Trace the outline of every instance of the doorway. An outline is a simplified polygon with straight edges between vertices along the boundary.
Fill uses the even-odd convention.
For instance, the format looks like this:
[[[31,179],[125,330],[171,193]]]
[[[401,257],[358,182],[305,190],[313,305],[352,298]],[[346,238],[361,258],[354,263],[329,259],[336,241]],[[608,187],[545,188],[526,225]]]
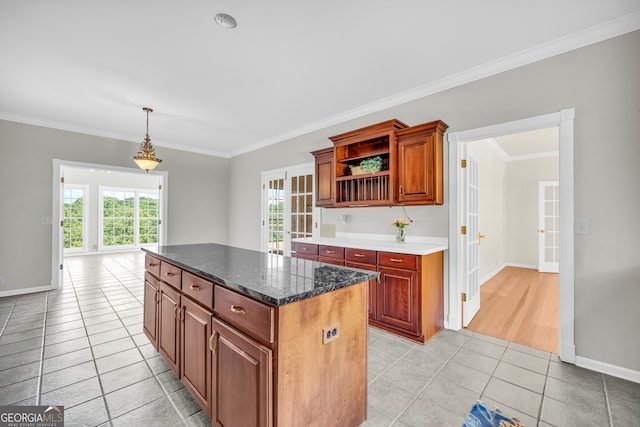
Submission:
[[[317,227],[317,220],[320,210],[314,207],[315,194],[314,185],[314,164],[304,164],[286,168],[262,172],[262,227],[261,250],[264,252],[290,256],[295,252],[292,243],[293,239],[312,237]]]
[[[450,146],[449,167],[450,179],[450,226],[449,237],[450,262],[448,300],[448,315],[445,320],[445,326],[458,331],[462,325],[463,305],[463,296],[468,290],[468,275],[465,248],[468,239],[461,232],[464,226],[463,203],[460,198],[463,193],[462,163],[465,146],[469,142],[546,128],[557,127],[559,135],[559,169],[560,183],[559,200],[562,207],[559,218],[560,257],[563,261],[560,266],[559,283],[559,341],[558,350],[561,360],[575,364],[573,291],[574,285],[573,268],[573,121],[575,114],[573,108],[559,112],[467,131],[450,133],[448,139]]]
[[[53,159],[52,205],[52,253],[52,290],[63,286],[64,277],[63,270],[64,264],[65,246],[71,245],[74,238],[79,241],[78,235],[82,235],[82,243],[77,243],[86,254],[97,253],[98,248],[117,250],[136,250],[152,242],[154,246],[164,244],[167,228],[166,218],[168,189],[168,171],[154,171],[146,172],[140,169],[69,161]],[[82,216],[82,232],[69,230],[70,203],[78,205],[80,193],[65,191],[74,187],[70,182],[65,182],[65,174],[74,185],[83,180],[87,181],[82,194],[82,203],[88,206],[90,196],[95,202],[94,212]],[[110,211],[118,214],[109,216],[105,207],[101,202],[102,209],[98,209],[99,196],[113,205]],[[111,233],[108,241],[98,239],[98,229],[105,233],[104,224],[110,225],[107,230]],[[114,218],[127,210],[128,205],[132,205],[131,218]],[[124,187],[130,187],[134,182],[148,189],[130,189],[119,191]],[[108,192],[104,184],[119,186],[118,195],[114,191]],[[101,216],[105,216],[101,226],[97,218]],[[129,232],[131,240],[120,236]],[[77,214],[74,220],[78,223],[81,215]],[[133,197],[126,197],[130,192]],[[100,175],[106,178],[100,180]],[[121,192],[123,197],[117,197]]]

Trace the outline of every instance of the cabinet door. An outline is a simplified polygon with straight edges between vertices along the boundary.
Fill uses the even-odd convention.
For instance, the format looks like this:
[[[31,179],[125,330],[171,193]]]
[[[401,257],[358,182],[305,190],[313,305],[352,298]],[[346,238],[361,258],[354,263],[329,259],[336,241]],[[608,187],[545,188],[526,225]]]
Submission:
[[[208,341],[212,334],[212,312],[201,307],[187,297],[182,298],[181,320],[182,380],[186,387],[209,416],[211,415],[211,352],[208,345]]]
[[[428,202],[434,202],[434,179],[433,156],[433,134],[428,135],[424,135],[420,138],[410,138],[398,141],[398,160],[399,164],[398,197],[399,202],[409,202],[413,201]]]
[[[368,305],[369,319],[376,319],[377,315],[377,295],[378,279],[373,279],[369,281],[368,294]],[[356,268],[365,270],[376,271],[376,266],[374,265],[358,263],[356,262],[346,261],[345,265],[348,267]]]
[[[180,377],[180,350],[179,346],[180,332],[178,320],[178,311],[180,308],[180,300],[181,296],[179,292],[165,282],[160,282],[160,312],[159,314],[158,349],[166,362],[178,377]]]
[[[156,350],[158,350],[158,334],[158,317],[159,295],[159,289],[158,282],[148,273],[145,274],[144,291],[144,303],[143,326],[143,331]]]
[[[418,277],[416,272],[412,271],[385,267],[377,267],[380,274],[380,283],[378,287],[377,314],[377,320],[386,324],[420,336],[421,332],[420,330],[419,313]]]
[[[214,333],[212,341],[213,357],[213,374],[212,378],[213,388],[212,422],[214,426],[235,427],[256,427],[271,426],[273,417],[272,362],[272,351],[220,320],[214,319],[213,323]]]
[[[331,148],[317,151],[313,153],[315,157],[316,203],[316,207],[327,206],[332,206],[334,203],[334,191],[333,187],[335,182],[334,175],[334,150]]]

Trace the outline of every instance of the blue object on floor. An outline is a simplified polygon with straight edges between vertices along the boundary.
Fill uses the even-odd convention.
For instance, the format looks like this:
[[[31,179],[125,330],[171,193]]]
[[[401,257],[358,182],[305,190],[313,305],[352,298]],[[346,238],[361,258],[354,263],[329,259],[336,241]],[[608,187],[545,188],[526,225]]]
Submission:
[[[471,410],[461,427],[525,427],[518,422],[508,418],[495,411],[490,410],[480,403],[476,403]]]

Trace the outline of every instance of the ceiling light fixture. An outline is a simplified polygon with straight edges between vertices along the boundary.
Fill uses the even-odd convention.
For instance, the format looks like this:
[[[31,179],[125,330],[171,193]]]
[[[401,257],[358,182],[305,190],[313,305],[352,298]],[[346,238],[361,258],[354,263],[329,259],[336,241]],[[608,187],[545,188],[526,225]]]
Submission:
[[[147,107],[143,107],[143,110],[146,111],[147,117],[146,126],[147,124],[146,135],[144,141],[142,142],[139,150],[136,156],[132,157],[132,158],[140,168],[146,171],[153,170],[162,160],[157,158],[153,146],[149,137],[149,113],[154,111],[152,109]]]
[[[236,27],[237,23],[236,19],[232,16],[224,13],[218,13],[214,18],[215,22],[222,27],[231,29]]]

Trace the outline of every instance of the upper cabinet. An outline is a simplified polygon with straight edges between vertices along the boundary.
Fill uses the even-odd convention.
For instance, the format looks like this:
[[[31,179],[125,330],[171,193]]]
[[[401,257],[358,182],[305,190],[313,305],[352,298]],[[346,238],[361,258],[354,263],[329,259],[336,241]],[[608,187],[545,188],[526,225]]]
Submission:
[[[448,126],[442,120],[411,127],[395,119],[331,137],[334,147],[313,152],[316,162],[316,207],[346,207],[443,204],[443,135]]]

